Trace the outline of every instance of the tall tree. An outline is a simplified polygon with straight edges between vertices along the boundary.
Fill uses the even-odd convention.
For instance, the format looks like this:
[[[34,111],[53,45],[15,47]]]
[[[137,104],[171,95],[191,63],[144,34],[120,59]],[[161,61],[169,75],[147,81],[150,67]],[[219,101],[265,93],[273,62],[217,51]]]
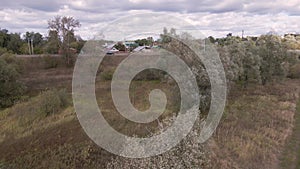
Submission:
[[[9,37],[8,30],[4,29],[1,29],[0,32],[0,47],[5,48],[6,48],[9,40]]]
[[[45,43],[43,36],[43,35],[37,32],[36,33],[34,32],[26,32],[24,36],[25,43],[27,44],[28,49],[25,51],[29,50],[31,50],[25,53],[31,53],[40,54],[44,51],[42,51],[42,47]],[[23,48],[25,48],[25,44],[24,43]],[[31,49],[32,48],[34,49]],[[35,51],[32,51],[33,50]]]
[[[76,28],[80,27],[80,22],[72,17],[62,16],[56,16],[55,18],[48,21],[48,27],[50,30],[51,31],[55,31],[57,34],[59,38],[60,43],[59,44],[61,50],[66,58],[66,62],[68,65],[72,64],[71,62],[72,58],[72,54],[70,50],[71,37],[69,36],[73,35]]]
[[[9,41],[7,43],[7,49],[13,51],[13,53],[18,53],[18,54],[22,53],[20,51],[20,49],[23,43],[22,39],[20,38],[20,34],[16,33],[12,33],[10,34],[9,35]]]
[[[269,34],[267,35],[263,35],[258,39],[257,43],[259,46],[259,54],[261,58],[261,64],[260,68],[262,80],[262,83],[265,84],[272,79],[272,76],[283,76],[285,71],[283,64],[286,60],[287,55],[287,51],[285,47],[283,45],[279,36]]]
[[[54,30],[50,30],[48,34],[47,40],[47,44],[45,50],[47,53],[52,54],[57,54],[59,50],[61,41],[60,42],[60,37],[59,37],[57,32]]]

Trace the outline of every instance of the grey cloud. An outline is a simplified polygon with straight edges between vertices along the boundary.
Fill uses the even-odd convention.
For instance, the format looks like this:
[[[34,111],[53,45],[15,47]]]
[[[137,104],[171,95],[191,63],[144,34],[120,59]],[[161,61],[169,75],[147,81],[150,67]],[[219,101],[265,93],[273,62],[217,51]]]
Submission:
[[[222,1],[212,0],[208,1],[208,0],[201,1],[197,0],[176,1],[150,1],[146,2],[144,1],[132,2],[128,0],[121,0],[117,1],[113,0],[111,1],[90,1],[84,2],[87,6],[78,6],[76,2],[70,2],[69,4],[73,9],[94,12],[103,12],[111,10],[121,10],[125,11],[130,10],[150,10],[158,12],[164,11],[165,12],[184,12],[188,13],[201,12],[206,12],[217,13],[233,11],[242,11],[243,7],[242,1],[238,0],[230,0]]]
[[[261,1],[255,0],[248,3],[247,2],[244,6],[244,10],[251,13],[258,14],[264,14],[269,13],[273,14],[280,13],[284,13],[296,15],[300,15],[300,1],[296,0],[277,1],[271,0],[267,0]]]
[[[245,30],[248,35],[256,35],[265,33],[272,29],[274,29],[280,33],[300,31],[300,26],[299,22],[300,16],[300,0],[285,0],[285,3],[278,0],[255,0],[251,1],[243,0],[225,0],[221,1],[213,0],[169,0],[163,1],[155,0],[151,0],[147,2],[140,0],[133,2],[129,0],[115,0],[107,1],[85,0],[64,0],[36,1],[30,0],[26,1],[22,0],[9,1],[1,2],[0,13],[0,24],[2,28],[6,28],[13,32],[38,31],[45,34],[47,33],[47,20],[52,18],[57,15],[64,15],[73,16],[81,21],[82,27],[78,29],[78,33],[85,38],[91,38],[93,34],[97,33],[101,27],[113,20],[126,15],[144,11],[164,12],[191,20],[199,29],[204,31],[209,35],[224,36],[228,33],[240,34],[241,30]]]
[[[292,1],[294,0],[289,0],[285,4],[278,0],[274,2],[274,0],[255,0],[251,1],[243,0],[200,0],[188,0],[160,1],[156,0],[144,1],[139,1],[133,2],[129,0],[125,0],[97,1],[82,1],[82,7],[75,2],[81,2],[77,0],[78,1],[69,1],[67,4],[72,8],[76,10],[82,10],[87,12],[91,12],[104,13],[110,11],[146,10],[149,10],[159,12],[169,12],[192,13],[204,12],[213,13],[236,12],[247,12],[256,14],[278,13],[283,12],[295,15],[300,15],[300,2],[295,4],[296,0]]]
[[[43,11],[48,12],[56,12],[64,6],[62,5],[67,5],[74,10],[78,10],[87,12],[100,13],[106,13],[112,11],[144,10],[171,12],[190,13],[204,12],[213,13],[236,12],[247,12],[255,14],[277,13],[284,12],[293,15],[300,15],[300,1],[294,0],[288,0],[284,2],[277,0],[255,0],[251,1],[243,0],[188,0],[159,1],[157,0],[143,1],[138,1],[134,2],[129,0],[112,0],[108,1],[86,0],[56,0],[46,1],[26,0],[28,1],[20,0],[13,1],[9,1],[1,2],[1,5],[0,9],[9,8],[24,8]]]
[[[62,0],[41,1],[31,0],[23,1],[25,0],[17,0],[11,1],[13,0],[7,0],[9,1],[1,2],[1,6],[0,9],[5,9],[9,8],[14,9],[30,9],[43,11],[48,12],[58,11],[65,2]]]
[[[61,7],[62,4],[59,3],[59,1],[44,1],[46,2],[42,1],[32,2],[28,1],[28,4],[27,1],[23,1],[21,4],[22,4],[22,6],[32,9],[37,10],[48,12],[53,12],[58,11]]]

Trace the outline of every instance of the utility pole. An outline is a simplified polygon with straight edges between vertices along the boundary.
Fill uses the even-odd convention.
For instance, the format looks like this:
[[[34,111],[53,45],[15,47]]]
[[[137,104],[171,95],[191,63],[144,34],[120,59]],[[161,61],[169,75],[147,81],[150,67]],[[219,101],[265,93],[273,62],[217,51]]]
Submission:
[[[31,50],[29,38],[27,39],[28,45],[28,50],[30,56],[31,54]]]
[[[33,42],[33,38],[32,37],[31,42],[32,54],[34,54]]]
[[[242,30],[242,40],[244,36],[244,30]]]

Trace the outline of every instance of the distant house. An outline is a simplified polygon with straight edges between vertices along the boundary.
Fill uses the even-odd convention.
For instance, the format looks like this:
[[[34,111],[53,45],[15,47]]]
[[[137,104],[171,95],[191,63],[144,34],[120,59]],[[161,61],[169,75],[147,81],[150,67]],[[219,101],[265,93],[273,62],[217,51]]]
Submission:
[[[133,51],[134,52],[145,51],[149,51],[149,49],[153,48],[149,46],[140,46],[136,47]]]
[[[289,34],[285,34],[284,36],[285,38],[288,37],[296,37],[294,38],[299,37],[300,37],[300,34],[296,34],[290,33]]]
[[[136,47],[139,45],[134,41],[125,41],[123,44],[128,48],[132,47]]]
[[[106,44],[102,45],[105,49],[109,49],[108,50],[113,48],[116,44],[117,43],[110,43],[112,44],[104,43]]]
[[[133,51],[134,52],[136,52],[144,50],[146,47],[147,46],[140,46],[136,47]]]
[[[111,54],[109,55],[114,54],[118,52],[119,52],[119,50],[115,48],[116,44],[116,43],[107,44],[107,43],[102,46],[105,48],[106,52],[106,54]]]

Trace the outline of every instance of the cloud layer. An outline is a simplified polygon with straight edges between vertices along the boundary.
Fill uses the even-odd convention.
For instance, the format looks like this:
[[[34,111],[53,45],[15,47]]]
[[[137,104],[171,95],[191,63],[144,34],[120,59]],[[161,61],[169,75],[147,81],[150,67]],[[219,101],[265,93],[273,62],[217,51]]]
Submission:
[[[113,0],[107,1],[85,0],[66,0],[36,1],[30,0],[26,1],[20,0],[11,1],[1,2],[0,13],[0,26],[14,32],[38,31],[47,34],[47,21],[57,15],[62,15],[73,16],[81,21],[82,27],[78,29],[78,34],[87,39],[92,38],[99,30],[99,28],[113,20],[126,15],[150,11],[167,13],[184,19],[190,22],[200,29],[205,35],[224,36],[230,32],[237,35],[241,34],[242,30],[245,30],[246,35],[257,35],[266,33],[269,31],[275,31],[279,34],[300,32],[300,0],[287,0],[283,1],[275,0],[255,0],[251,1],[243,0],[225,0],[221,1],[213,0],[167,0],[163,1],[159,0],[150,0],[146,1],[138,0]]]

